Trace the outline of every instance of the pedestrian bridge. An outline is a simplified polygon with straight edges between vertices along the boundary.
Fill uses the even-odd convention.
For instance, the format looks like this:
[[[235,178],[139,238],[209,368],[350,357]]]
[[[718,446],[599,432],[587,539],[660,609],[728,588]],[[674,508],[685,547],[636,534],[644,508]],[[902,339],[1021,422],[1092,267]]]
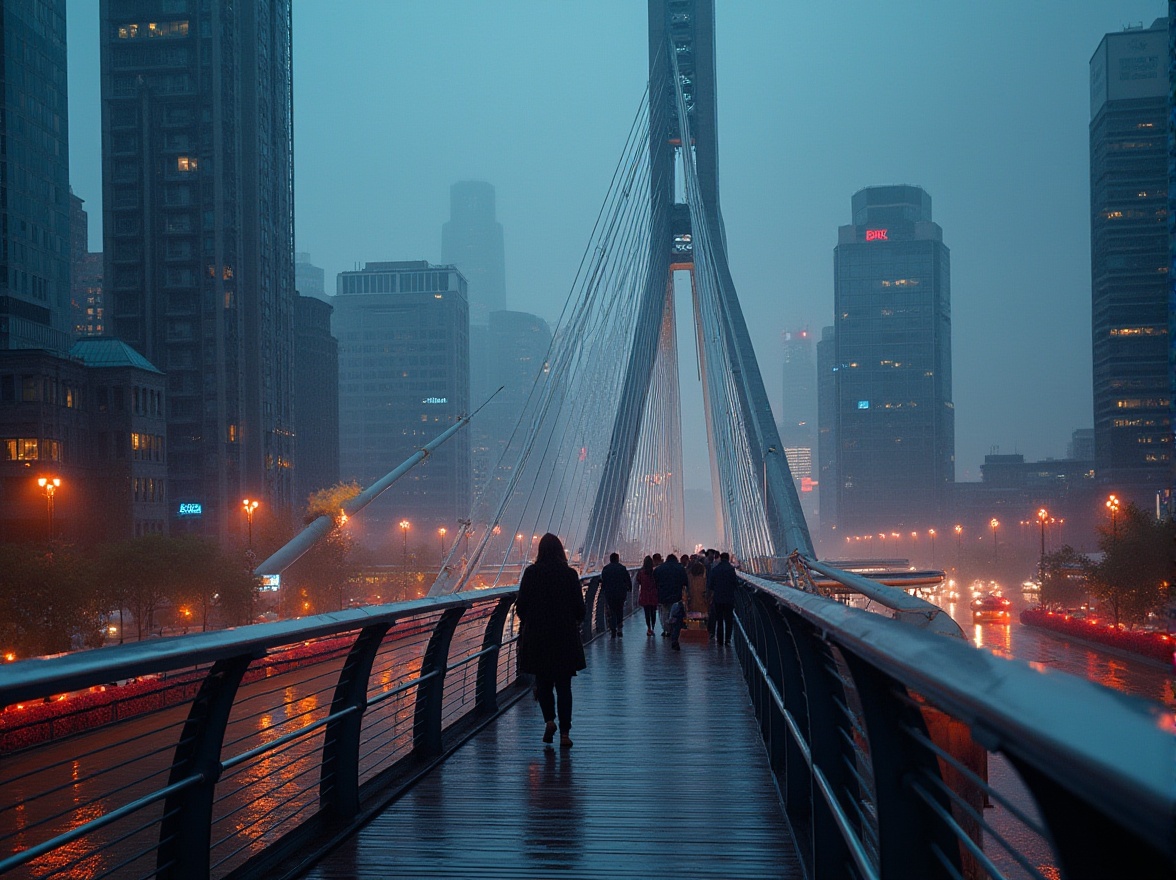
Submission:
[[[596,577],[584,580],[589,668],[574,681],[573,749],[543,746],[539,714],[515,668],[514,588],[487,590],[10,664],[0,674],[0,704],[7,706],[0,743],[0,873],[13,876],[72,877],[635,876],[810,877],[1172,877],[1175,861],[1172,721],[1158,707],[1070,677],[991,656],[952,636],[939,611],[897,590],[875,589],[866,610],[799,587],[744,576],[738,598],[736,640],[730,648],[686,639],[679,653],[632,621],[625,638],[608,639]],[[1003,782],[987,782],[999,765]]]

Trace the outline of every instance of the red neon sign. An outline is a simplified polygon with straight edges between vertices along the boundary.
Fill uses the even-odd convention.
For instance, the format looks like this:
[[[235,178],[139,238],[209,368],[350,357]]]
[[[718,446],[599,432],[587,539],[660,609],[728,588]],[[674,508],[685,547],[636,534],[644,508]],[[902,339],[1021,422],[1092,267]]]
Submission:
[[[888,240],[888,229],[866,229],[866,241],[884,241]]]

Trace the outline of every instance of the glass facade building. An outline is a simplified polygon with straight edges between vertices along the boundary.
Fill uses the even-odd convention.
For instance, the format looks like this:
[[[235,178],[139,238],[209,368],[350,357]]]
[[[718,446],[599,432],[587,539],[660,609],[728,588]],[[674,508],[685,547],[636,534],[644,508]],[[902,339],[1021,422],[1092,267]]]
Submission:
[[[295,301],[293,236],[291,0],[104,0],[100,3],[104,244],[107,333],[130,343],[167,374],[169,490],[174,524],[226,537],[243,533],[240,498],[261,498],[267,516],[288,513],[293,502],[293,334]],[[180,507],[202,510],[199,520],[179,515]]]
[[[503,227],[496,219],[496,194],[492,184],[481,181],[462,181],[451,185],[451,217],[442,227],[442,262],[447,265],[455,265],[468,281],[470,322],[477,325],[487,325],[490,312],[505,310],[505,268]]]
[[[424,261],[366,263],[363,270],[339,273],[332,324],[339,351],[339,390],[340,469],[342,478],[368,487],[470,411],[469,320],[465,278],[453,266],[435,266]],[[379,497],[363,514],[362,528],[381,529],[386,538],[402,518],[411,522],[411,540],[442,527],[455,536],[457,522],[469,516],[471,496],[470,431],[466,428],[455,435]]]
[[[1167,127],[1169,94],[1167,71],[1168,20],[1159,18],[1149,29],[1136,28],[1106,35],[1090,61],[1091,101],[1090,147],[1093,392],[1096,472],[1098,480],[1126,497],[1151,507],[1156,492],[1168,482],[1172,457],[1169,316],[1169,260]]]
[[[65,356],[73,342],[70,332],[70,223],[65,0],[1,0],[0,5],[0,173],[0,349],[41,349]]]
[[[954,478],[954,416],[951,367],[950,265],[940,226],[931,220],[931,196],[915,186],[879,186],[861,190],[852,197],[853,224],[841,227],[834,255],[835,313],[833,379],[834,490],[838,533],[851,535],[934,523]]]

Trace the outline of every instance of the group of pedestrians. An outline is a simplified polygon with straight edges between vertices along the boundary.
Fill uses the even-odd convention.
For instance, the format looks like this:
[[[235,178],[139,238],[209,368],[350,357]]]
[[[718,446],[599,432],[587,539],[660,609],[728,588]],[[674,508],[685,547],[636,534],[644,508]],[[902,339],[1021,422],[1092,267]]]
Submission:
[[[566,552],[558,536],[548,533],[540,540],[536,560],[523,571],[515,611],[519,620],[518,672],[534,675],[534,693],[545,723],[543,742],[552,744],[558,730],[561,748],[572,747],[570,735],[572,708],[571,677],[587,666],[580,632],[586,609],[577,572],[568,563]],[[636,577],[638,604],[642,607],[649,638],[659,624],[662,637],[669,638],[672,650],[681,650],[679,637],[689,611],[706,615],[709,637],[722,646],[731,644],[737,576],[728,553],[708,550],[703,554],[670,554],[663,560],[660,553],[645,557]],[[632,588],[632,579],[616,553],[611,554],[609,563],[601,570],[601,588],[606,607],[611,637],[623,637],[624,606]]]

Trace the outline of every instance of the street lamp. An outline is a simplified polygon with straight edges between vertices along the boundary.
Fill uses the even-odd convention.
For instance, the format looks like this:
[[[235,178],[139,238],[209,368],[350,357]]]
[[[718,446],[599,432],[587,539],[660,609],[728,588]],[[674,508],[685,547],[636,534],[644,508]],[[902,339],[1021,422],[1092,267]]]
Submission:
[[[438,532],[440,537],[441,549],[441,558],[443,562],[445,555],[445,536],[448,530],[444,527],[439,527]]]
[[[933,528],[928,530],[928,534],[930,538],[931,546],[931,566],[934,570],[936,561],[935,552],[935,544],[936,530]]]
[[[997,528],[1000,524],[998,520],[995,517],[990,520],[990,526],[992,530],[993,540],[993,559],[994,563],[998,561],[997,540]]]
[[[252,551],[252,527],[254,512],[259,505],[259,501],[246,498],[242,501],[243,508],[247,519],[248,527],[248,548]]]
[[[1112,539],[1113,543],[1117,543],[1117,514],[1120,508],[1120,502],[1116,495],[1110,494],[1105,504],[1110,512],[1112,521]]]
[[[954,525],[954,530],[957,540],[957,559],[956,572],[958,576],[961,561],[962,547],[962,535],[963,527],[959,524]]]
[[[54,500],[56,489],[60,487],[62,481],[57,477],[43,477],[38,478],[37,482],[45,494],[47,507],[47,523],[48,537],[51,541],[53,537],[53,524]]]
[[[1037,517],[1040,527],[1040,552],[1039,575],[1039,585],[1043,587],[1045,570],[1044,566],[1045,548],[1045,527],[1049,516],[1048,511],[1044,508],[1040,508],[1037,513]]]
[[[519,547],[519,552],[520,566],[525,561],[525,557],[523,547],[523,539],[524,537],[522,533],[517,533],[516,537]]]

